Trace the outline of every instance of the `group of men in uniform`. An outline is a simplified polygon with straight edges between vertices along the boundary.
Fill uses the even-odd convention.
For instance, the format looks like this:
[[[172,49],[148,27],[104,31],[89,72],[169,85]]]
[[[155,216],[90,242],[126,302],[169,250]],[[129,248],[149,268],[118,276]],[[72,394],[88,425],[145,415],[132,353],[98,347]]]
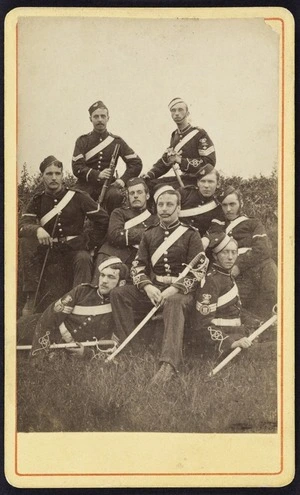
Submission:
[[[252,310],[257,310],[257,302],[264,301],[259,310],[262,317],[266,316],[276,302],[277,283],[276,266],[271,257],[269,241],[261,221],[242,214],[243,202],[239,191],[231,187],[219,192],[219,175],[215,167],[216,157],[213,143],[204,130],[190,125],[188,107],[182,99],[174,98],[168,106],[177,129],[172,133],[170,147],[147,173],[139,177],[142,170],[142,161],[123,139],[107,131],[109,112],[103,102],[98,101],[88,109],[93,130],[77,139],[72,161],[73,172],[79,181],[74,189],[65,188],[63,181],[62,163],[53,156],[48,157],[39,165],[45,190],[34,195],[22,216],[20,230],[20,241],[24,291],[28,293],[23,315],[33,314],[37,288],[43,259],[54,263],[60,256],[73,264],[73,289],[49,307],[43,314],[36,328],[32,356],[41,355],[40,350],[47,351],[53,338],[67,341],[104,337],[114,332],[116,340],[121,341],[135,328],[135,309],[145,313],[154,305],[162,307],[164,329],[160,359],[161,365],[153,381],[165,382],[177,373],[182,359],[182,346],[187,316],[192,314],[202,334],[219,343],[220,351],[238,346],[247,348],[250,344],[240,319],[241,303]],[[116,144],[126,167],[122,178],[113,177],[110,163]],[[100,206],[97,200],[107,180],[110,184],[107,189],[104,206]],[[84,224],[87,217],[90,221],[89,237],[85,235]],[[72,353],[79,356],[85,353],[80,344]],[[161,177],[172,169],[176,172],[174,177]],[[92,252],[96,261],[93,273]],[[209,267],[205,276],[208,258]]]

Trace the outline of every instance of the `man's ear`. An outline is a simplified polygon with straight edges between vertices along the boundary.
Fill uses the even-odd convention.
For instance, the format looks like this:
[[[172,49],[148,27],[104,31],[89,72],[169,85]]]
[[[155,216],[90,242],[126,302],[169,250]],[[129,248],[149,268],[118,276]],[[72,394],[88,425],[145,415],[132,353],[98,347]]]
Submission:
[[[126,280],[122,280],[119,282],[119,286],[121,287],[126,285]]]
[[[150,196],[150,195],[148,192],[146,195],[146,199],[149,200]]]
[[[92,121],[92,117],[90,115],[89,119],[91,123]]]
[[[216,261],[218,261],[217,254],[216,253],[212,253],[213,259]]]

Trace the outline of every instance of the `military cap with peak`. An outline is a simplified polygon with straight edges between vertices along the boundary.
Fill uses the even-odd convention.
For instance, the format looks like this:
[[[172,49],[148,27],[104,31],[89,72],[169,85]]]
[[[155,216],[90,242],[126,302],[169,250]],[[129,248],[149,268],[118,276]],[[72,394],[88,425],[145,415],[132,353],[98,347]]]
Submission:
[[[52,155],[47,157],[41,162],[41,163],[39,167],[40,172],[43,173],[48,166],[54,165],[60,168],[63,168],[63,164],[53,156]]]
[[[108,112],[108,109],[105,104],[101,101],[99,100],[89,107],[88,111],[90,115],[91,116],[93,112],[99,108],[103,108],[107,110]]]

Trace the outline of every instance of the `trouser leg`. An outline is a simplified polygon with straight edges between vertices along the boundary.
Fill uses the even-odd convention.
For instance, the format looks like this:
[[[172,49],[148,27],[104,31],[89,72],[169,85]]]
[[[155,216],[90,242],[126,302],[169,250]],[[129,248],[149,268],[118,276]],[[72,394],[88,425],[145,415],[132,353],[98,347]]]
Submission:
[[[110,294],[110,299],[112,307],[112,312],[115,325],[115,333],[122,342],[135,328],[134,314],[134,308],[143,309],[145,313],[153,307],[147,296],[140,291],[134,286],[127,285],[123,287],[115,287]]]
[[[39,245],[38,240],[34,237],[28,237],[19,239],[20,255],[23,284],[23,292],[35,292],[37,288],[41,270],[42,262],[41,258],[37,250]]]
[[[177,294],[167,299],[163,309],[164,332],[160,357],[160,361],[166,362],[172,365],[176,369],[177,369],[182,360],[182,350],[185,319],[188,311],[192,309],[194,299],[191,294]]]
[[[72,258],[73,274],[73,288],[82,283],[90,283],[92,278],[93,265],[91,256],[88,251],[82,250],[78,250],[80,251],[75,251],[70,253]]]

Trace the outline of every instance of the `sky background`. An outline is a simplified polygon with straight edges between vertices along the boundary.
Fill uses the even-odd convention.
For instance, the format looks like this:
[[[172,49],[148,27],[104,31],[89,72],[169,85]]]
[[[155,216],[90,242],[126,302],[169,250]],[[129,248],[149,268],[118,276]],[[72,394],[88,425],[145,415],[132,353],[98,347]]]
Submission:
[[[20,18],[18,28],[18,171],[26,161],[30,174],[37,173],[40,162],[48,155],[54,155],[64,163],[65,170],[71,172],[71,161],[76,138],[92,129],[87,108],[100,98],[110,110],[109,131],[122,137],[142,158],[146,173],[168,147],[171,133],[175,127],[168,109],[168,102],[175,97],[181,97],[189,104],[191,123],[205,129],[215,144],[218,169],[228,176],[235,175],[246,177],[260,174],[269,175],[278,160],[278,63],[279,37],[262,19],[141,19],[49,17]],[[118,167],[121,174],[123,167],[121,162]]]

